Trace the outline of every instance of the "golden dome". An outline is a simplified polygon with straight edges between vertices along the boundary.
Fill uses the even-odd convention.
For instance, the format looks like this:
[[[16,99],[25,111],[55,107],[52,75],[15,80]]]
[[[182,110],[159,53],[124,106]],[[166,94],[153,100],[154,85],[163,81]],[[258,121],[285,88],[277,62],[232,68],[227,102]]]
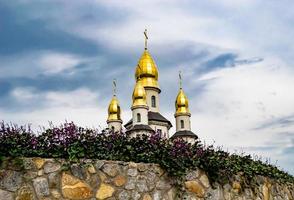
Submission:
[[[176,98],[175,104],[176,112],[175,114],[177,115],[178,114],[190,114],[188,102],[188,98],[187,97],[181,87],[180,90]]]
[[[156,65],[153,59],[147,49],[145,49],[142,56],[141,57],[138,62],[135,74],[135,77],[137,81],[140,79],[142,82],[143,87],[152,87],[159,88],[158,81],[158,70]]]
[[[116,98],[115,94],[110,102],[108,109],[108,121],[115,120],[121,120],[120,113],[121,115],[121,111],[119,103],[117,97]]]
[[[133,105],[131,106],[147,106],[146,97],[146,93],[141,81],[141,79],[139,79],[136,84],[134,89],[132,97],[133,101]]]

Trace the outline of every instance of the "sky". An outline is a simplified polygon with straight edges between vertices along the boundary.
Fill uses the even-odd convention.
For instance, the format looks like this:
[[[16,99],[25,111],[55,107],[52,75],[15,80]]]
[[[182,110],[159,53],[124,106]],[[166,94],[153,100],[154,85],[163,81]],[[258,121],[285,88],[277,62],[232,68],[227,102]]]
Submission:
[[[0,120],[20,124],[31,124],[35,130],[52,122],[57,125],[70,120],[81,126],[101,129],[106,128],[107,108],[112,95],[112,80],[117,79],[117,93],[122,109],[122,118],[125,123],[131,118],[131,97],[135,82],[134,75],[136,65],[144,49],[144,28],[148,29],[148,48],[159,68],[159,83],[162,91],[160,95],[160,112],[174,124],[174,103],[178,90],[178,71],[182,71],[184,90],[189,99],[192,129],[205,144],[213,144],[231,152],[252,154],[257,158],[268,159],[275,164],[294,175],[294,22],[293,1],[289,0],[278,1],[274,0],[263,1],[259,0],[215,0],[199,1],[151,0],[147,1],[79,0],[29,0],[16,0],[12,1],[0,1]],[[171,134],[176,130],[173,126]]]

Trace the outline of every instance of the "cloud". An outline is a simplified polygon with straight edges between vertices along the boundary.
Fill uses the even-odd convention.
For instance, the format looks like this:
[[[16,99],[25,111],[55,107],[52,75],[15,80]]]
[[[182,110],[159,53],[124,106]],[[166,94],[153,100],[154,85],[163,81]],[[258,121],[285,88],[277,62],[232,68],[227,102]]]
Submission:
[[[255,128],[256,130],[261,129],[272,128],[281,127],[285,127],[294,126],[294,115],[289,115],[291,116],[281,117],[277,119],[276,118],[268,121],[269,122],[266,122]]]
[[[66,54],[50,53],[51,54],[47,54],[41,57],[39,63],[41,67],[45,70],[44,73],[54,74],[57,73],[63,72],[64,70],[68,70],[75,67],[76,66],[81,63],[81,59],[77,58],[74,56]]]
[[[23,106],[28,105],[33,105],[27,110],[16,110],[12,112],[6,112],[0,107],[0,114],[1,118],[7,122],[11,121],[13,122],[28,123],[29,120],[30,122],[36,130],[39,125],[44,126],[50,121],[54,122],[55,124],[59,124],[67,120],[71,121],[72,120],[79,124],[86,126],[92,126],[97,128],[99,124],[103,124],[104,115],[106,110],[103,107],[99,106],[99,94],[85,88],[80,88],[76,90],[68,92],[46,92],[36,93],[33,88],[17,88],[11,93]],[[41,107],[37,106],[41,102]]]
[[[10,77],[20,77],[35,78],[36,76],[45,75],[60,73],[64,72],[64,70],[68,70],[76,67],[80,64],[87,61],[87,59],[80,56],[74,54],[58,52],[54,51],[46,51],[33,51],[26,53],[15,54],[7,56],[0,56],[0,78],[5,79],[3,78]],[[19,59],[15,59],[16,56]]]

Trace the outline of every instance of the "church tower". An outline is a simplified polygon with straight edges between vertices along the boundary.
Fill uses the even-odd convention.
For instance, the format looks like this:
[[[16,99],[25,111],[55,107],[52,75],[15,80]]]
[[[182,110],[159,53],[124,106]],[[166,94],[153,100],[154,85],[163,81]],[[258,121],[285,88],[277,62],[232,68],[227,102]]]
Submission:
[[[161,91],[158,84],[158,70],[156,65],[147,48],[147,39],[148,39],[147,35],[147,31],[146,29],[144,33],[145,37],[145,48],[143,53],[141,57],[138,62],[136,69],[135,76],[136,81],[141,80],[142,84],[146,91],[146,97],[147,103],[149,107],[149,110],[153,112],[159,112],[159,95]]]
[[[114,132],[120,132],[122,128],[121,112],[121,108],[120,107],[119,102],[116,96],[116,83],[114,79],[113,84],[113,96],[108,107],[108,117],[107,122],[109,130],[111,130]]]
[[[159,95],[161,91],[159,87],[158,80],[158,70],[156,65],[151,55],[148,50],[147,45],[148,36],[147,35],[147,30],[144,31],[145,41],[145,46],[144,51],[138,62],[135,72],[135,77],[136,83],[140,82],[144,88],[146,93],[146,101],[148,108],[148,124],[155,132],[160,133],[162,137],[169,138],[169,130],[172,126],[169,120],[168,120],[160,114],[159,99]],[[132,128],[130,127],[134,118],[124,125],[128,129]]]
[[[199,138],[191,131],[191,122],[190,120],[191,114],[189,110],[189,106],[188,99],[184,92],[182,88],[182,80],[181,73],[179,73],[180,84],[180,88],[175,102],[175,111],[176,129],[176,133],[170,138],[172,139],[181,138],[190,143],[194,143],[195,139]]]
[[[148,110],[149,108],[146,101],[146,92],[142,84],[141,80],[138,80],[135,86],[132,97],[133,102],[131,107],[132,113],[132,126],[127,132],[130,136],[131,137],[135,137],[139,135],[144,135],[142,134],[149,135],[155,132],[154,131],[148,124]]]

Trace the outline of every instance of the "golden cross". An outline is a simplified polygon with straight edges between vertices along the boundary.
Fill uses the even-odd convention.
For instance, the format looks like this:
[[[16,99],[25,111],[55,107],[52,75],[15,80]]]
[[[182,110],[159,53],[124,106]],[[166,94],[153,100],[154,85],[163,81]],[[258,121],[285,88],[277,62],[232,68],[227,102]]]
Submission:
[[[182,78],[181,71],[179,71],[179,81],[180,89],[182,89]]]
[[[116,79],[114,79],[113,82],[113,94],[115,97],[116,93],[116,86],[117,88],[116,83]]]
[[[148,38],[147,34],[147,30],[146,28],[144,32],[145,38],[145,50],[147,50],[147,42]]]

